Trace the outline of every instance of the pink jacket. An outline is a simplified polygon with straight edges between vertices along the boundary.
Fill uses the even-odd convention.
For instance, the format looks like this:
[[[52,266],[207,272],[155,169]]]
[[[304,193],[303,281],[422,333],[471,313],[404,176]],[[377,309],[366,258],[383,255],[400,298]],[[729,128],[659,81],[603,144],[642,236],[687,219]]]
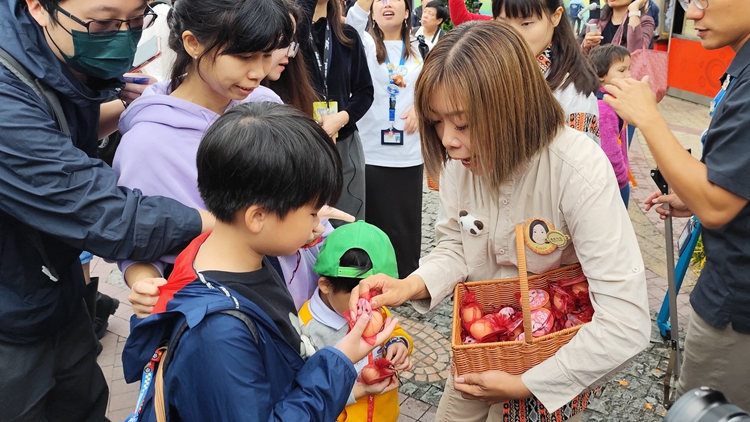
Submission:
[[[627,133],[625,127],[619,127],[619,121],[618,116],[613,108],[602,100],[598,100],[601,147],[609,159],[615,172],[620,190],[627,185],[629,181],[628,171],[629,167]],[[618,145],[618,135],[622,141]]]

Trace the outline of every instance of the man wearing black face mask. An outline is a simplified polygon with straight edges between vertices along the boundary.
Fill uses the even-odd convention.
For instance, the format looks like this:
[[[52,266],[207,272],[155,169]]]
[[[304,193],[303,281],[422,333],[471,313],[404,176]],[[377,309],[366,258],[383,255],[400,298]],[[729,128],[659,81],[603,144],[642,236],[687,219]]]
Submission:
[[[78,257],[82,249],[110,259],[152,260],[185,244],[212,224],[211,217],[166,198],[141,196],[140,192],[117,187],[114,171],[95,157],[101,126],[113,126],[123,105],[112,101],[123,84],[122,74],[130,68],[142,28],[149,25],[152,17],[145,0],[8,0],[0,3],[0,47],[8,54],[0,60],[0,416],[2,420],[45,421],[50,420],[103,421],[109,393],[101,371],[96,362],[96,339],[83,303],[84,281]]]

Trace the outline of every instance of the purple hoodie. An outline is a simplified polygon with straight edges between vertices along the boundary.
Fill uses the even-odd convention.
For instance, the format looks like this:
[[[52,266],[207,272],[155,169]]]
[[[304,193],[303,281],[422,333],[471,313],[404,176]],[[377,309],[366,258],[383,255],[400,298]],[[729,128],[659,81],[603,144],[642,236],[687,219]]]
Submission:
[[[207,128],[220,116],[212,111],[188,101],[168,95],[169,81],[155,84],[146,89],[142,96],[131,104],[120,118],[119,130],[123,135],[113,161],[113,168],[117,174],[119,185],[134,189],[140,189],[144,195],[160,195],[174,199],[190,207],[201,209],[205,209],[197,188],[196,154],[201,139]],[[281,99],[271,90],[260,85],[244,101],[231,101],[227,110],[244,102],[268,101],[282,103]]]
[[[219,115],[208,109],[185,100],[169,96],[169,80],[149,86],[141,97],[132,103],[120,118],[119,129],[123,136],[113,161],[113,168],[118,176],[118,185],[141,190],[144,195],[157,195],[169,197],[195,209],[206,209],[197,187],[196,153],[202,136]],[[299,309],[317,285],[318,276],[311,272],[319,247],[300,250],[301,260],[293,279],[292,274],[297,266],[297,255],[278,258],[290,291]],[[245,102],[268,102],[282,103],[281,99],[270,89],[259,85],[244,101],[232,101],[226,110]],[[152,264],[162,273],[165,265],[174,262],[176,255],[167,255]],[[118,264],[123,272],[134,262],[121,260]]]

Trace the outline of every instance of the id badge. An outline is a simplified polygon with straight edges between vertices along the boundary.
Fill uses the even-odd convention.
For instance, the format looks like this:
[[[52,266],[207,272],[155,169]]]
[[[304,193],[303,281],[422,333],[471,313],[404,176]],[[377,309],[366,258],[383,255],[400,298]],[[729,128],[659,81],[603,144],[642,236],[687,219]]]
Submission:
[[[313,119],[319,122],[324,116],[332,115],[338,113],[338,106],[336,101],[321,101],[313,103]],[[338,138],[338,131],[334,137],[334,138]]]
[[[395,129],[391,130],[392,129],[385,129],[381,131],[381,145],[403,145],[403,131]]]

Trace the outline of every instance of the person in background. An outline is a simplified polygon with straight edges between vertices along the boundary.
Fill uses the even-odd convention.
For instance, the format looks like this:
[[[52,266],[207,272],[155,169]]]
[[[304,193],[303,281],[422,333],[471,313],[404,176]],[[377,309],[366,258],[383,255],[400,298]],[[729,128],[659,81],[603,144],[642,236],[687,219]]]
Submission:
[[[589,10],[588,15],[588,17],[584,17],[585,21],[588,21],[594,19],[598,20],[600,17],[601,11],[600,0],[589,0],[589,5],[594,4],[594,3],[600,6],[595,9],[591,10]],[[585,28],[582,28],[582,31],[585,31]]]
[[[750,410],[750,367],[747,363],[747,353],[750,348],[750,246],[750,200],[748,135],[750,131],[750,19],[746,3],[730,0],[680,0],[680,4],[686,11],[686,18],[692,20],[704,49],[711,50],[730,47],[736,55],[721,79],[723,87],[711,104],[712,121],[703,137],[704,142],[701,160],[695,159],[679,142],[660,113],[648,82],[629,79],[616,79],[605,88],[613,95],[604,97],[621,117],[641,130],[656,163],[672,191],[666,196],[657,191],[646,199],[646,210],[654,209],[662,216],[685,217],[696,216],[702,224],[702,236],[706,253],[706,262],[689,300],[693,309],[687,330],[681,375],[677,385],[678,396],[700,386],[706,386],[722,391],[733,404]]]
[[[591,48],[597,45],[615,44],[625,46],[631,54],[639,49],[648,48],[652,40],[655,26],[652,18],[644,13],[645,4],[650,0],[611,0],[601,9],[601,16],[599,20],[590,19],[589,23],[597,24],[597,30],[591,31],[587,26],[582,48],[587,55]]]
[[[492,4],[493,17],[468,12],[463,0],[449,0],[451,18],[456,26],[471,20],[486,20],[495,19],[509,24],[521,34],[536,55],[541,69],[555,97],[560,103],[566,113],[569,126],[588,135],[592,139],[599,145],[599,111],[596,97],[599,87],[599,81],[589,62],[580,51],[570,21],[566,18],[562,0],[495,0]]]
[[[303,12],[312,14],[312,26],[306,23],[300,35],[308,34],[308,39],[301,42],[300,46],[312,79],[313,87],[321,100],[313,104],[313,115],[335,142],[341,156],[344,168],[344,187],[341,197],[335,207],[360,219],[364,219],[366,206],[365,193],[365,160],[362,144],[356,124],[369,109],[373,101],[373,88],[366,57],[361,40],[356,30],[343,23],[341,5],[338,0],[319,0],[315,5],[306,0],[301,5]],[[343,222],[334,222],[335,227]]]
[[[659,27],[660,12],[660,8],[654,0],[649,0],[646,6],[646,13],[654,20],[654,24],[655,28]]]
[[[411,6],[408,0],[361,0],[349,11],[347,22],[360,32],[374,89],[373,105],[359,122],[365,157],[367,209],[367,221],[383,230],[389,237],[394,246],[398,260],[398,273],[405,277],[417,268],[421,251],[422,192],[423,188],[424,170],[414,107],[414,87],[423,62],[418,50],[419,44],[411,35],[409,19]]]
[[[626,124],[607,103],[603,101],[603,97],[607,92],[604,87],[610,84],[614,78],[630,78],[630,54],[626,48],[618,45],[610,44],[602,46],[597,46],[590,51],[589,57],[601,82],[601,87],[597,96],[599,105],[600,115],[601,146],[612,164],[620,189],[621,197],[627,209],[630,193],[630,183],[635,181],[630,171],[628,152]]]
[[[654,49],[655,42],[659,35],[660,10],[657,4],[654,0],[649,0],[645,8],[645,13],[649,15],[654,21],[654,35],[649,46],[649,49]]]
[[[571,242],[544,254],[533,252],[531,241],[525,241],[526,268],[535,275],[554,270],[565,264],[579,262],[588,279],[590,299],[596,311],[591,322],[583,326],[571,340],[548,359],[518,376],[496,370],[448,378],[437,413],[437,421],[519,421],[522,398],[531,409],[542,411],[539,402],[554,419],[580,421],[591,390],[649,345],[650,325],[645,270],[635,233],[626,210],[621,204],[617,182],[605,154],[588,137],[566,126],[566,115],[550,91],[526,42],[509,25],[497,22],[473,22],[459,26],[448,33],[427,58],[416,87],[415,100],[426,167],[431,177],[439,176],[441,216],[436,222],[436,247],[420,261],[420,268],[404,279],[395,279],[384,274],[370,276],[352,291],[349,310],[356,309],[356,298],[368,291],[375,295],[371,300],[374,306],[397,306],[408,300],[419,312],[427,312],[453,293],[456,283],[517,277],[520,263],[514,231],[516,225],[545,219],[549,230],[563,231]],[[459,221],[466,214],[483,223],[479,232]]]
[[[105,258],[150,260],[181,247],[213,224],[212,217],[167,198],[143,196],[140,192],[117,186],[116,174],[96,156],[98,139],[113,131],[124,106],[140,94],[135,84],[125,84],[122,75],[130,70],[142,30],[152,24],[155,15],[142,0],[9,0],[0,5],[0,38],[7,57],[0,66],[0,262],[0,413],[4,420],[41,421],[45,420],[104,421],[109,396],[105,379],[96,360],[96,337],[84,303],[85,281],[79,256],[83,250]],[[35,84],[43,86],[49,96],[41,97]]]
[[[572,25],[574,29],[574,33],[577,34],[581,31],[582,19],[577,15],[583,10],[584,6],[582,0],[570,0],[568,11],[568,14],[571,20]]]
[[[295,36],[288,47],[278,49],[273,52],[271,66],[267,76],[261,83],[275,92],[285,104],[289,104],[312,117],[313,108],[312,104],[317,101],[318,97],[310,82],[310,75],[302,57],[297,58],[301,40],[297,31],[295,29]],[[298,22],[302,22],[303,16],[301,9],[295,4],[290,2],[289,7],[296,28],[299,27]]]
[[[425,41],[431,50],[441,36],[445,35],[445,31],[442,29],[442,25],[449,17],[447,8],[443,5],[442,1],[434,0],[426,4],[421,19],[421,25],[415,33],[415,36],[424,36]]]

